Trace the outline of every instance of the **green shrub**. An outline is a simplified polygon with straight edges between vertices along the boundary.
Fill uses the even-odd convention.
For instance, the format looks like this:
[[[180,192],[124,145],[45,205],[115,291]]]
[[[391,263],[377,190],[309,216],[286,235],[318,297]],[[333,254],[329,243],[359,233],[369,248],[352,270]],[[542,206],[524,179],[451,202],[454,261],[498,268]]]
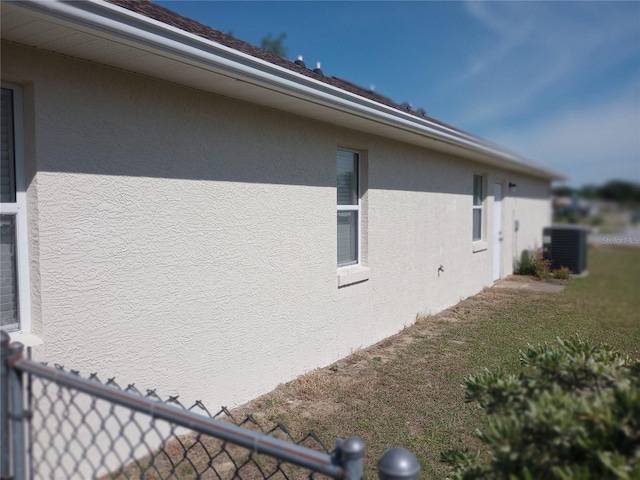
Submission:
[[[520,260],[515,262],[514,267],[514,272],[519,275],[523,275],[536,276],[536,258],[533,252],[527,250],[523,250],[521,254]]]
[[[550,266],[550,261],[544,258],[541,248],[535,251],[524,250],[521,254],[520,261],[516,260],[514,263],[514,273],[518,275],[536,276],[542,279],[547,279],[551,277]]]
[[[465,401],[477,403],[488,415],[488,427],[475,432],[488,450],[487,460],[482,461],[479,454],[463,450],[452,450],[442,454],[442,460],[451,466],[451,479],[538,479],[640,479],[640,360],[631,360],[607,345],[594,346],[574,336],[565,341],[558,339],[558,346],[543,345],[531,346],[519,355],[523,369],[518,375],[486,370],[477,376],[469,376],[465,382],[466,390]]]

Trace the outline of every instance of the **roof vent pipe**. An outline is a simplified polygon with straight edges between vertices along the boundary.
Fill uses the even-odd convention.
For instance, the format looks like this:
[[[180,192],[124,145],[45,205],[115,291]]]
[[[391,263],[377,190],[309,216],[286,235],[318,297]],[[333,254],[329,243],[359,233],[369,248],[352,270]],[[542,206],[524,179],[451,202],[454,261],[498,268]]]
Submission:
[[[312,71],[315,73],[322,76],[324,75],[321,69],[321,62],[317,62],[316,64],[316,68]]]
[[[306,68],[306,66],[303,60],[303,56],[301,55],[299,55],[294,63],[299,66],[305,68]]]

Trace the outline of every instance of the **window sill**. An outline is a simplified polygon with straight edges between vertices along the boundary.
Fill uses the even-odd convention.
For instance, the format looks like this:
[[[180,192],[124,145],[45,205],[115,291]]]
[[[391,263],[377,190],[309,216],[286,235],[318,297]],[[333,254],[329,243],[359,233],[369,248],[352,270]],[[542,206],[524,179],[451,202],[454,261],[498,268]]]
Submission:
[[[44,343],[41,337],[31,334],[22,333],[18,331],[11,332],[6,332],[10,335],[11,343],[16,342],[20,342],[26,347],[31,347],[41,345]]]
[[[363,282],[368,280],[370,271],[369,268],[358,265],[353,266],[343,267],[338,269],[337,274],[337,278],[338,288],[357,283]]]
[[[485,241],[477,241],[473,243],[473,253],[484,251],[488,249],[488,243]]]

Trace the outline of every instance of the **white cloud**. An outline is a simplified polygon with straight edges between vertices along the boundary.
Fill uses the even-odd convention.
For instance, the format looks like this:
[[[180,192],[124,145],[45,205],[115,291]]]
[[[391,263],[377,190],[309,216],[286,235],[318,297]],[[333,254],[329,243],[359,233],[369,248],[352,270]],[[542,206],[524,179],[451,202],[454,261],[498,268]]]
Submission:
[[[472,59],[469,67],[456,81],[463,82],[470,80],[483,73],[489,68],[502,60],[531,36],[534,25],[531,19],[525,19],[523,23],[510,21],[510,20],[493,14],[489,9],[487,4],[483,2],[473,1],[466,2],[468,12],[491,30],[498,35],[499,40],[498,44],[488,51]]]
[[[580,109],[569,110],[560,115],[539,119],[531,125],[516,129],[505,128],[491,132],[489,138],[537,162],[565,173],[573,184],[600,183],[612,178],[620,178],[640,182],[640,96],[637,89],[631,88],[621,97]]]
[[[511,117],[521,117],[527,110],[551,96],[572,95],[576,89],[601,75],[607,75],[608,71],[622,62],[638,58],[640,52],[638,15],[640,11],[639,5],[595,2],[553,2],[468,2],[466,11],[495,38],[489,48],[469,59],[467,67],[450,86],[459,100],[458,112],[449,120],[471,130],[491,122],[502,121]]]

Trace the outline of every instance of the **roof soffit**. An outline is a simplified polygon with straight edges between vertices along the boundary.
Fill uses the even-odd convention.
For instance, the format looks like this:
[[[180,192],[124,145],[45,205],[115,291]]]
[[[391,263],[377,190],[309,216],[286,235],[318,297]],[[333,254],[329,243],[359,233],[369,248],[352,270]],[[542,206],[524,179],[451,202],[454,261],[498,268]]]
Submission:
[[[2,2],[2,38],[18,43],[60,53],[264,106],[325,122],[457,155],[483,163],[548,179],[561,179],[562,175],[531,163],[499,147],[443,125],[434,123],[314,79],[117,6],[98,0],[86,0],[82,2]]]

